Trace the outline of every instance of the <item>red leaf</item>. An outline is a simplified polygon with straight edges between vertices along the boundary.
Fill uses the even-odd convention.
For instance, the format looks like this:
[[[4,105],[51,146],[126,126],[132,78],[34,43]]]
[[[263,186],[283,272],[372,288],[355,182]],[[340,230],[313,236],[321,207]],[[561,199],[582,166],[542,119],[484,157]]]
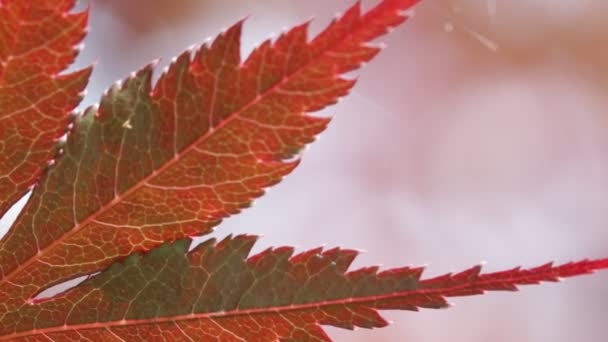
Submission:
[[[0,2],[0,217],[36,182],[47,163],[53,158],[56,152],[56,139],[65,133],[69,120],[69,113],[81,100],[80,93],[86,85],[91,69],[60,75],[73,61],[78,52],[75,47],[85,35],[84,28],[87,21],[87,13],[70,13],[66,12],[73,6],[74,0],[5,0]]]
[[[103,273],[56,297],[21,309],[10,319],[23,320],[26,316],[35,318],[29,324],[20,326],[17,332],[5,337],[16,341],[33,339],[41,335],[54,340],[73,339],[147,341],[162,337],[167,340],[273,341],[282,340],[305,341],[311,340],[331,341],[319,325],[330,325],[347,329],[384,327],[388,323],[375,311],[379,309],[417,310],[421,308],[443,308],[448,306],[446,297],[480,294],[490,290],[515,290],[517,285],[530,284],[589,273],[598,269],[608,268],[608,259],[576,262],[554,267],[549,264],[529,269],[514,269],[502,272],[480,274],[481,267],[477,266],[456,274],[449,274],[421,281],[422,269],[408,267],[381,271],[376,267],[347,272],[348,268],[357,255],[355,251],[336,248],[324,251],[320,248],[295,255],[291,247],[269,249],[257,255],[247,257],[257,238],[250,236],[237,236],[216,244],[215,240],[206,241],[187,253],[190,240],[181,240],[172,244],[165,244],[143,256],[131,255],[121,264],[115,264]]]
[[[585,274],[608,267],[608,258],[482,274],[480,265],[458,273],[421,280],[423,269],[408,267],[379,271],[377,266],[347,271],[357,253],[351,250],[318,248],[294,256],[292,247],[273,248],[254,256],[248,256],[256,238],[249,236],[230,237],[219,243],[212,239],[187,252],[191,241],[188,237],[207,233],[224,218],[239,212],[299,164],[290,160],[328,124],[328,119],[307,115],[336,102],[355,84],[342,76],[374,57],[379,50],[368,42],[407,19],[402,12],[417,0],[384,0],[363,16],[357,3],[310,42],[307,38],[307,23],[295,27],[272,42],[267,40],[242,63],[239,53],[242,22],[235,24],[210,44],[178,56],[154,86],[151,82],[153,65],[147,66],[107,92],[98,106],[77,117],[60,157],[39,182],[28,204],[0,245],[0,340],[218,340],[223,341],[330,340],[321,326],[375,328],[388,324],[376,310],[389,309],[412,310],[447,307],[446,297],[482,294],[490,290],[516,290],[518,286]],[[53,156],[54,140],[63,132],[90,70],[58,76],[75,58],[73,47],[82,37],[87,13],[67,14],[75,3],[67,0],[0,0],[0,104],[3,111],[0,115],[0,215],[38,178],[45,163]],[[51,285],[98,271],[103,272],[52,298],[31,299]]]
[[[221,34],[212,44],[203,46],[192,56],[188,51],[177,58],[153,88],[150,82],[153,66],[147,66],[119,85],[114,86],[102,99],[98,110],[90,109],[76,120],[74,129],[64,147],[65,152],[35,190],[25,210],[0,244],[0,292],[19,305],[51,285],[105,268],[116,260],[137,251],[148,250],[166,241],[208,233],[221,219],[239,211],[296,167],[299,162],[287,160],[326,127],[329,119],[310,116],[304,113],[324,108],[346,94],[355,82],[340,76],[372,58],[380,49],[367,43],[406,19],[400,11],[414,4],[413,0],[386,0],[362,16],[359,5],[354,6],[311,41],[306,40],[307,24],[299,25],[282,35],[274,42],[266,41],[242,63],[239,57],[241,21]]]

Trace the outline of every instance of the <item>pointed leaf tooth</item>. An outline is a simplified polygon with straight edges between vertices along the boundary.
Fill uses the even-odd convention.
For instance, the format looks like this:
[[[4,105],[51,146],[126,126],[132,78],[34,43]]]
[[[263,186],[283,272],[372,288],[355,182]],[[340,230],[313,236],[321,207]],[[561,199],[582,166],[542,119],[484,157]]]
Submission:
[[[359,253],[355,250],[344,249],[338,248],[333,248],[323,252],[323,257],[330,259],[337,272],[342,273],[346,273],[352,263]]]
[[[461,272],[451,275],[452,281],[459,283],[463,282],[473,282],[477,280],[479,275],[481,271],[481,265],[478,265],[471,268]]]
[[[353,312],[353,323],[355,327],[368,328],[366,329],[376,328],[380,328],[388,326],[389,324],[377,311],[377,310],[363,306],[355,306]]]
[[[417,285],[419,280],[422,273],[422,268],[417,268],[404,267],[400,268],[395,268],[387,270],[382,271],[377,274],[377,278],[396,289],[399,288],[415,288]]]
[[[309,260],[313,257],[318,255],[323,251],[323,247],[317,247],[317,248],[305,251],[298,254],[292,257],[290,261],[295,264],[307,264]]]
[[[432,278],[421,280],[420,284],[421,282],[422,287],[431,289],[436,288],[441,288],[447,286],[451,281],[451,273],[447,273],[449,274],[440,275]]]

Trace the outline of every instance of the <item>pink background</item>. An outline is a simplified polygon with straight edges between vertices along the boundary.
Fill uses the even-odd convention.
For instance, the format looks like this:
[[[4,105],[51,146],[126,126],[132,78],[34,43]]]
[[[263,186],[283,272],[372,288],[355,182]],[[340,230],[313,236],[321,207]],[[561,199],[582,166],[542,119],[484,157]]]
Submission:
[[[351,95],[321,114],[336,116],[328,131],[304,154],[302,166],[248,210],[226,221],[213,235],[220,238],[232,232],[263,235],[256,250],[279,245],[296,245],[300,250],[324,244],[366,249],[354,266],[381,264],[385,267],[428,264],[427,276],[458,270],[486,260],[489,271],[520,265],[533,266],[552,260],[563,262],[575,259],[608,256],[608,99],[608,24],[604,24],[608,3],[589,0],[428,0],[417,7],[413,20],[381,40],[389,47],[359,73],[360,81]],[[244,54],[267,37],[313,16],[315,33],[337,12],[345,9],[352,0],[260,0],[256,1],[146,0],[90,0],[93,10],[87,46],[78,61],[79,67],[98,61],[83,107],[95,103],[106,87],[148,62],[162,55],[161,67],[189,45],[201,42],[249,14],[243,37]],[[457,305],[449,310],[383,313],[396,324],[376,331],[327,329],[337,341],[499,341],[608,342],[605,318],[608,314],[608,271],[596,275],[525,288],[519,293],[494,293],[481,297],[451,299]],[[6,230],[10,217],[0,223]],[[367,8],[376,1],[362,1]]]

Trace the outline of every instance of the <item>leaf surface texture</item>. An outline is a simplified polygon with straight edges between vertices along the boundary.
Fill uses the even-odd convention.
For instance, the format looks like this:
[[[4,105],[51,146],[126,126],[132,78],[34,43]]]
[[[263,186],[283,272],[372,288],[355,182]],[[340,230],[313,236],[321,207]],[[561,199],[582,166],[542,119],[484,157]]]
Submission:
[[[68,113],[77,106],[81,99],[81,93],[86,85],[91,69],[61,74],[73,61],[78,51],[76,46],[85,35],[84,29],[88,16],[86,12],[74,13],[66,12],[75,5],[73,0],[13,0],[0,2],[0,217],[4,214],[40,177],[48,163],[56,156],[56,140],[66,132],[70,117]]]
[[[143,256],[136,254],[130,256],[122,263],[116,263],[99,275],[56,297],[24,308],[20,314],[32,317],[30,329],[10,336],[17,341],[31,340],[41,333],[52,340],[147,341],[160,340],[185,341],[331,341],[320,325],[329,325],[347,329],[384,327],[388,324],[376,310],[417,310],[421,308],[448,308],[446,297],[475,295],[497,290],[515,291],[518,285],[537,284],[543,281],[556,281],[560,278],[590,273],[594,270],[608,267],[608,260],[588,260],[556,266],[550,264],[528,269],[517,268],[500,272],[482,274],[480,265],[455,274],[448,274],[429,279],[420,279],[424,268],[408,267],[379,271],[379,267],[369,267],[348,272],[348,268],[357,255],[356,251],[337,248],[325,250],[318,248],[295,255],[292,247],[271,248],[253,256],[248,256],[256,240],[253,236],[229,237],[218,243],[213,238],[187,252],[191,240],[186,239],[164,244]]]
[[[25,209],[0,244],[0,292],[18,303],[31,298],[49,286],[102,269],[134,252],[148,250],[164,242],[207,233],[222,219],[250,205],[253,199],[262,195],[265,188],[278,182],[299,163],[290,159],[326,127],[329,120],[305,114],[334,103],[352,87],[355,82],[340,76],[372,58],[380,49],[367,43],[405,20],[401,11],[412,5],[413,1],[384,1],[363,15],[357,3],[312,40],[307,39],[307,23],[295,27],[273,41],[265,41],[243,62],[239,56],[242,22],[237,23],[221,34],[211,43],[193,52],[188,51],[177,57],[154,86],[151,82],[153,65],[148,65],[108,91],[103,97],[98,108],[91,108],[76,119],[61,156],[38,185]]]
[[[418,0],[384,0],[363,14],[357,2],[314,38],[308,39],[308,22],[294,27],[273,40],[265,41],[242,61],[240,54],[243,20],[236,23],[210,43],[176,57],[156,82],[152,82],[155,63],[149,64],[106,91],[98,105],[73,118],[69,114],[78,103],[91,69],[64,73],[78,53],[74,46],[83,38],[88,12],[73,13],[74,0],[0,0],[0,216],[34,184],[33,193],[20,216],[0,243],[0,340],[29,341],[331,341],[321,326],[376,328],[387,324],[377,310],[411,310],[447,307],[447,297],[481,294],[490,290],[515,290],[517,286],[585,274],[608,267],[608,260],[603,259],[482,274],[479,266],[454,274],[422,280],[422,268],[408,267],[379,271],[378,266],[348,271],[358,252],[346,249],[315,249],[295,255],[292,247],[273,248],[250,257],[255,236],[228,237],[219,243],[212,238],[190,250],[191,237],[207,234],[224,219],[241,211],[298,166],[300,151],[325,129],[330,119],[309,114],[335,103],[349,92],[356,81],[343,76],[373,58],[381,49],[371,42],[408,19],[405,12]],[[91,273],[86,281],[57,295],[41,299],[35,297],[51,286]],[[73,122],[66,141],[57,142]]]

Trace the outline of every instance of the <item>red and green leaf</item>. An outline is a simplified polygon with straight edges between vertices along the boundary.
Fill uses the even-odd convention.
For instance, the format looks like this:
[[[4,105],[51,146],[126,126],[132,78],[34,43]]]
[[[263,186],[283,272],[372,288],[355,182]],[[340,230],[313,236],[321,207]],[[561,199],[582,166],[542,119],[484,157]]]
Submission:
[[[358,253],[354,251],[335,248],[324,251],[320,248],[295,255],[292,247],[269,249],[257,255],[247,257],[257,238],[250,236],[227,237],[220,244],[211,238],[187,253],[190,243],[187,239],[165,244],[144,255],[134,254],[77,287],[51,299],[25,306],[12,320],[28,322],[6,338],[27,342],[43,336],[51,340],[136,341],[168,340],[177,341],[331,341],[320,325],[329,325],[348,329],[385,327],[387,323],[376,310],[417,310],[421,308],[443,308],[449,306],[445,297],[476,295],[492,290],[517,291],[517,286],[590,273],[594,270],[608,267],[608,259],[578,262],[555,266],[549,264],[529,269],[517,268],[501,272],[481,274],[481,266],[476,266],[456,274],[448,274],[430,279],[421,280],[423,269],[409,267],[379,271],[378,267],[370,267],[348,272],[348,268]]]
[[[0,217],[38,180],[47,165],[56,154],[56,140],[66,132],[70,118],[69,114],[79,103],[91,70],[87,69],[60,75],[73,61],[77,54],[76,45],[83,39],[88,16],[86,12],[78,13],[68,13],[74,4],[74,0],[0,0]]]
[[[415,0],[385,0],[363,15],[357,3],[310,42],[307,38],[307,23],[295,27],[272,42],[266,41],[242,63],[239,53],[242,22],[237,23],[219,36],[212,44],[202,46],[196,53],[185,52],[172,63],[155,86],[151,85],[153,65],[149,65],[106,93],[98,108],[90,109],[76,119],[61,156],[36,188],[24,211],[0,244],[0,291],[17,303],[28,300],[47,287],[78,276],[95,272],[134,252],[148,250],[164,242],[207,233],[222,219],[239,211],[296,167],[299,162],[288,160],[327,126],[328,119],[305,114],[334,103],[353,86],[355,81],[343,78],[341,74],[354,70],[377,54],[380,49],[367,43],[407,19],[402,11],[414,4]]]
[[[67,129],[70,111],[76,106],[91,70],[60,75],[76,57],[75,45],[83,38],[87,13],[70,13],[74,0],[0,0],[0,216],[32,185],[37,184],[23,212],[0,243],[0,340],[30,341],[51,340],[135,341],[139,340],[286,341],[330,341],[321,326],[376,328],[387,324],[376,310],[447,307],[446,297],[481,294],[489,290],[515,290],[517,286],[585,274],[608,267],[607,259],[482,274],[479,265],[460,273],[422,280],[422,268],[409,267],[380,271],[375,266],[348,272],[357,252],[343,249],[312,250],[294,256],[292,247],[283,247],[248,256],[256,238],[249,236],[230,237],[219,243],[211,239],[188,252],[192,237],[209,233],[222,219],[239,212],[295,168],[299,161],[292,159],[326,127],[329,120],[307,114],[334,103],[351,89],[355,82],[343,76],[375,56],[380,49],[369,43],[406,19],[404,12],[418,0],[385,0],[363,15],[357,3],[312,40],[307,40],[307,23],[294,27],[274,41],[266,41],[242,62],[239,51],[242,22],[233,25],[210,44],[177,56],[156,84],[151,82],[154,65],[148,65],[108,91],[97,106],[76,117],[67,140],[56,147],[56,141]],[[61,282],[98,271],[102,272],[62,294],[43,299],[34,299],[41,291]],[[58,151],[56,163],[43,173],[45,166]]]

